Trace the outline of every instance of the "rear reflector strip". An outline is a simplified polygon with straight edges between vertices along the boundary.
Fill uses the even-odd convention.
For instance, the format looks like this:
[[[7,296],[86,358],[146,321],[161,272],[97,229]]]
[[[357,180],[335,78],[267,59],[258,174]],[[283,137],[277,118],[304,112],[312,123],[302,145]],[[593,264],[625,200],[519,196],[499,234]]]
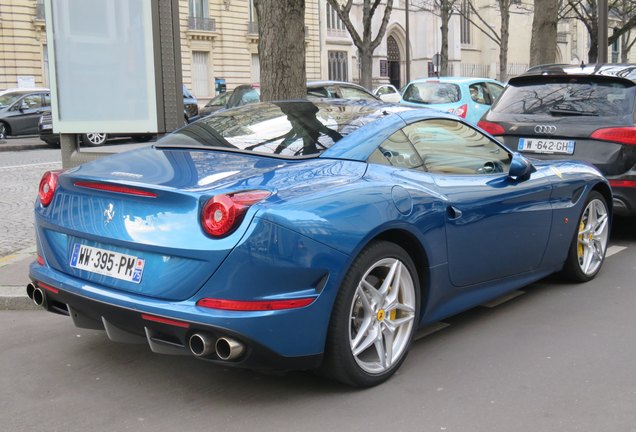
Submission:
[[[145,197],[156,198],[158,194],[151,192],[140,189],[125,186],[108,184],[95,182],[88,182],[80,181],[74,183],[75,186],[80,187],[99,190],[105,191]]]
[[[609,180],[610,186],[615,187],[632,187],[632,188],[636,187],[636,181],[632,180]]]
[[[316,299],[312,297],[313,298],[304,298],[288,300],[254,301],[242,301],[206,298],[197,301],[197,306],[214,309],[237,311],[261,311],[280,310],[298,308],[304,307],[312,303]]]
[[[38,281],[37,286],[46,290],[54,294],[58,294],[60,290],[49,285],[39,282]]]
[[[189,328],[190,324],[185,322],[173,320],[165,318],[149,315],[145,314],[141,314],[142,319],[149,321],[151,321],[169,325],[184,328]]]

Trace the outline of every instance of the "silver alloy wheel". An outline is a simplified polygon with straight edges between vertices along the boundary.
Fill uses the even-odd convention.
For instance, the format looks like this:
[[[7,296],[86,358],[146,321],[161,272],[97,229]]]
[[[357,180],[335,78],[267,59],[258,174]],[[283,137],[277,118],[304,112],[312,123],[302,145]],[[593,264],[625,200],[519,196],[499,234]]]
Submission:
[[[107,138],[107,134],[105,133],[87,133],[85,135],[90,144],[95,145],[99,145],[103,144],[106,140]]]
[[[7,137],[7,129],[5,124],[1,122],[0,123],[0,139],[6,139]]]
[[[398,362],[408,349],[415,317],[416,303],[415,285],[409,270],[400,260],[393,258],[384,258],[375,263],[367,270],[359,283],[350,308],[349,338],[351,351],[356,362],[366,373],[377,374],[385,372]]]
[[[577,247],[577,255],[580,268],[583,273],[588,276],[594,274],[599,268],[602,263],[604,258],[609,236],[609,217],[605,203],[598,199],[594,199],[588,203],[582,214],[579,224]]]

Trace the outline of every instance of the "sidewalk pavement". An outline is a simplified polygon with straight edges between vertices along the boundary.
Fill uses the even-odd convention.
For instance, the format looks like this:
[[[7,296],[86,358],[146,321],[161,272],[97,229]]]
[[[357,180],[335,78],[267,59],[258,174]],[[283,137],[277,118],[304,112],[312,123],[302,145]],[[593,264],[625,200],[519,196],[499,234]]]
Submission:
[[[36,248],[33,246],[4,257],[0,257],[0,310],[35,310],[40,309],[26,296],[26,286],[30,281],[28,274],[28,265],[36,259]]]

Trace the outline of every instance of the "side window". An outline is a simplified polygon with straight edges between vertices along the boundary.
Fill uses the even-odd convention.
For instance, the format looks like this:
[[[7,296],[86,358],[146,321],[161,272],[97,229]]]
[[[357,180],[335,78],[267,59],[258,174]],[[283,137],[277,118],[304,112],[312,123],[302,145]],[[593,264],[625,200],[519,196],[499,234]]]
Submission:
[[[484,88],[483,83],[477,83],[469,85],[471,99],[477,103],[482,104],[490,104],[489,98],[487,93]]]
[[[468,175],[500,173],[508,172],[511,155],[502,147],[478,131],[458,121],[447,119],[431,119],[409,125],[403,129],[409,139],[412,143],[424,164],[424,169],[432,173],[453,174],[464,174]]]
[[[369,157],[368,163],[372,163],[404,168],[411,169],[423,169],[423,162],[415,149],[403,131],[401,130],[395,133],[380,145]]]
[[[503,91],[503,87],[497,84],[488,82],[486,83],[485,83],[491,97],[491,105],[497,99],[502,92]]]
[[[42,105],[42,95],[38,94],[34,94],[36,95],[29,95],[22,99],[21,104],[23,106],[29,107],[27,108],[29,109],[33,109],[40,108]]]

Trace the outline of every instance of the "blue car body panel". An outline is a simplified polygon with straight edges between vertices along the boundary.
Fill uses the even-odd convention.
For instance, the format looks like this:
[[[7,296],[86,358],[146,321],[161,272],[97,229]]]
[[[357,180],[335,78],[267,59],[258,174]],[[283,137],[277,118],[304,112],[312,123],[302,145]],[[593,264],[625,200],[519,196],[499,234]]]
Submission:
[[[355,257],[375,239],[401,240],[414,259],[423,287],[420,324],[427,324],[469,308],[561,269],[586,197],[593,187],[610,188],[593,167],[571,161],[549,162],[534,161],[536,172],[523,179],[513,179],[506,173],[464,176],[444,175],[366,163],[368,157],[382,141],[404,125],[427,118],[454,118],[448,114],[427,110],[410,110],[391,114],[349,134],[314,159],[287,159],[212,149],[147,147],[91,162],[61,174],[53,202],[47,208],[35,201],[37,252],[46,262],[31,264],[29,277],[74,296],[138,314],[149,314],[225,331],[256,343],[281,357],[319,356],[323,353],[333,304],[344,277]],[[225,238],[214,239],[205,234],[199,221],[202,207],[215,194],[254,189],[271,191],[270,197],[250,207],[238,228]],[[69,259],[74,245],[78,243],[144,258],[146,265],[141,283],[129,282],[71,267]],[[314,298],[306,307],[268,311],[228,311],[200,307],[195,303],[202,298],[253,301]],[[97,181],[153,191],[157,197],[131,196],[84,188],[76,183]],[[117,213],[111,222],[104,223],[104,211],[111,203]]]

